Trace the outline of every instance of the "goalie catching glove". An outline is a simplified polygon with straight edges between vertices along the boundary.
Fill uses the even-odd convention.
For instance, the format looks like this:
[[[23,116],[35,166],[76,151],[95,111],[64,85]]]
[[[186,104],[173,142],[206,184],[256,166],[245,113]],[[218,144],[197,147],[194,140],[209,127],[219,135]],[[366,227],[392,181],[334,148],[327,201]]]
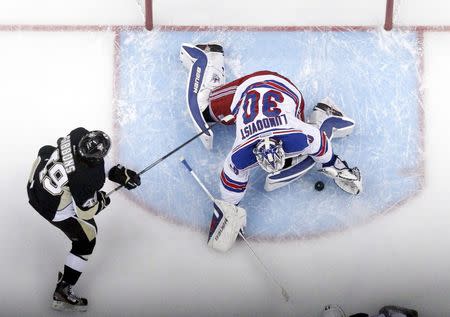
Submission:
[[[142,184],[141,183],[140,176],[134,171],[126,168],[119,164],[110,169],[108,176],[109,180],[110,180],[119,184],[123,186],[129,190],[133,189],[137,187]]]

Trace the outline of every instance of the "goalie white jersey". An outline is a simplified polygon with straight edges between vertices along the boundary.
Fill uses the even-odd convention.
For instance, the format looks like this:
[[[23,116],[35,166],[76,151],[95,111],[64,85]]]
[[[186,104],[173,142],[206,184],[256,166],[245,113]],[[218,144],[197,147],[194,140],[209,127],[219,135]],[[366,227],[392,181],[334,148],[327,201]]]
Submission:
[[[236,137],[232,148],[226,158],[220,176],[222,204],[215,204],[208,244],[214,249],[225,251],[231,247],[240,231],[245,224],[246,217],[244,209],[235,206],[241,201],[247,188],[250,169],[259,164],[267,173],[265,189],[269,191],[282,187],[304,175],[318,162],[322,164],[323,170],[329,176],[335,179],[336,184],[342,189],[353,194],[359,193],[361,188],[359,169],[349,169],[346,163],[333,154],[330,141],[333,136],[342,137],[350,134],[353,129],[354,121],[346,117],[334,106],[322,102],[316,105],[310,118],[311,124],[304,123],[304,101],[300,90],[288,79],[279,74],[269,71],[260,71],[243,77],[223,85],[225,80],[223,47],[215,42],[207,44],[183,44],[180,51],[180,59],[189,72],[186,94],[188,110],[196,130],[201,133],[201,141],[209,151],[213,144],[213,133],[207,129],[207,122],[221,121],[225,124],[236,124]]]
[[[287,158],[308,155],[316,162],[325,163],[332,159],[332,148],[326,134],[314,126],[304,122],[304,102],[301,92],[290,80],[276,73],[268,71],[261,71],[238,79],[212,91],[210,98],[210,114],[216,121],[231,113],[235,117],[236,135],[234,145],[225,160],[221,176],[221,189],[222,199],[235,204],[241,200],[247,187],[250,169],[257,166],[257,160],[253,152],[255,145],[262,138],[267,136],[281,140]]]

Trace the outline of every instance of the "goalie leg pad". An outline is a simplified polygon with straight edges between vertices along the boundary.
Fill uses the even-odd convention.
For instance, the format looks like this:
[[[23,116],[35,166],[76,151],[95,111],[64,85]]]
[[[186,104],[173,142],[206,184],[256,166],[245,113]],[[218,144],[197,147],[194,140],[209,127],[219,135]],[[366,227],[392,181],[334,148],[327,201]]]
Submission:
[[[304,175],[314,166],[316,162],[309,156],[297,156],[299,157],[292,158],[292,162],[290,166],[282,169],[279,173],[267,175],[264,187],[266,191],[272,191],[279,188],[283,187],[292,182],[296,180]]]
[[[355,125],[355,121],[347,117],[335,106],[334,106],[332,100],[327,99],[322,102],[317,104],[314,108],[309,120],[309,122],[321,130],[325,132],[330,140],[333,138],[341,138],[350,135],[353,131]]]
[[[214,211],[211,223],[208,241],[208,246],[218,251],[225,252],[231,248],[235,241],[240,230],[244,228],[246,224],[246,210],[225,201],[216,199],[214,202]]]
[[[209,97],[212,90],[224,84],[225,80],[224,73],[224,60],[223,51],[217,50],[204,51],[210,46],[201,45],[197,46],[190,44],[183,44],[180,51],[180,58],[184,66],[189,69],[189,73],[186,94],[186,99],[189,113],[197,132],[205,132],[200,138],[202,142],[207,149],[211,149],[213,141],[213,131],[207,130],[208,126],[202,113],[209,105]]]
[[[348,118],[344,117],[335,117],[333,116],[326,119],[319,128],[322,131],[326,133],[330,140],[333,138],[341,138],[350,135],[353,131],[355,125],[354,121]]]

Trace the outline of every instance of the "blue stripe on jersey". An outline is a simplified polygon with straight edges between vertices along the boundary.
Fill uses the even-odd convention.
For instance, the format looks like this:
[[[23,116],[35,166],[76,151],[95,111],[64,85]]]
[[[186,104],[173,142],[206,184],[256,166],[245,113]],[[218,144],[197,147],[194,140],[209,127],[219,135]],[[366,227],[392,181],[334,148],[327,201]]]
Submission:
[[[229,191],[240,193],[245,191],[246,190],[247,182],[239,182],[232,179],[226,175],[224,171],[222,171],[221,176],[221,181],[223,186]]]
[[[235,180],[231,178],[223,171],[222,170],[222,175],[226,181],[236,186],[237,187],[244,187],[246,186],[248,182],[240,182]]]
[[[288,155],[294,153],[300,152],[304,150],[309,146],[309,143],[307,135],[303,133],[295,133],[291,134],[287,134],[279,136],[276,136],[276,139],[282,140],[283,144],[283,148],[287,156]]]
[[[340,129],[348,127],[353,125],[353,123],[349,121],[343,120],[342,118],[338,117],[329,117],[324,121],[320,127],[320,130],[326,133],[329,138],[332,136],[332,132],[333,128]]]

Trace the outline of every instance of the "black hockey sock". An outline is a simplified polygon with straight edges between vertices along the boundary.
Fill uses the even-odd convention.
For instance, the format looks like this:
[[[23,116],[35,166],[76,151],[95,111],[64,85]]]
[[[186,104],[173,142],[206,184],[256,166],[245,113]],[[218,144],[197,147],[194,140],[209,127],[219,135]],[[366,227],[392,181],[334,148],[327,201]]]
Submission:
[[[210,114],[209,107],[205,109],[202,113],[202,115],[206,122],[215,122],[215,121]]]
[[[63,281],[64,281],[71,285],[75,285],[77,282],[82,273],[73,269],[70,267],[66,265],[64,266],[64,270]]]

